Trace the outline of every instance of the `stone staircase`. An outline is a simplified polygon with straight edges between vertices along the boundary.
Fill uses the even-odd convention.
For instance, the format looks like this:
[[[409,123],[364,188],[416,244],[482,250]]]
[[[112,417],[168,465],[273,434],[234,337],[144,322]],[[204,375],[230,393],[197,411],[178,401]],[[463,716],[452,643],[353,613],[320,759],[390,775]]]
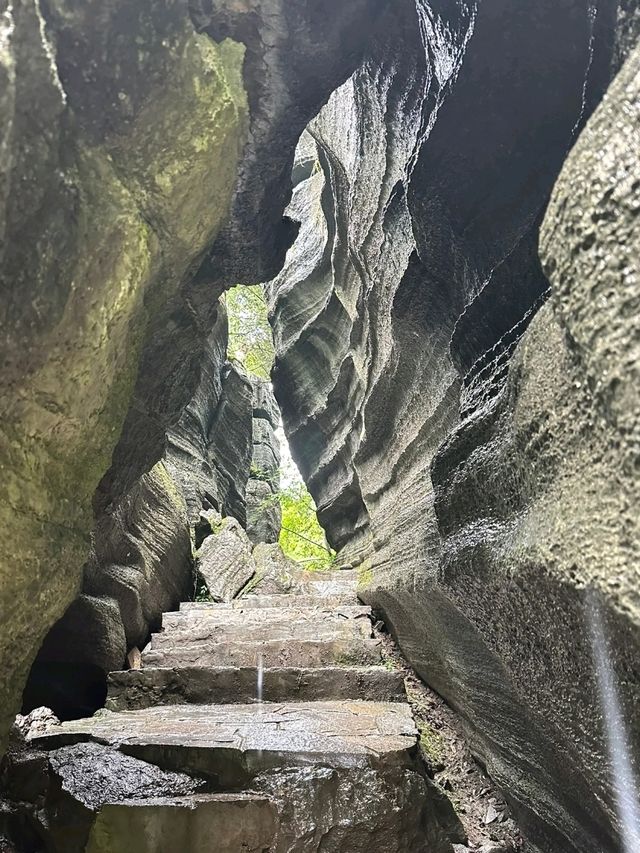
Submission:
[[[404,690],[403,674],[384,665],[379,641],[373,638],[370,609],[357,603],[355,572],[345,571],[307,578],[303,594],[251,595],[228,604],[184,603],[178,612],[165,614],[162,627],[142,654],[142,669],[111,673],[106,709],[88,719],[64,723],[33,739],[33,744],[48,751],[83,742],[99,744],[169,772],[197,778],[195,793],[156,797],[106,794],[93,823],[86,851],[101,853],[321,853],[439,853],[452,850],[438,823],[432,790],[418,757],[418,734]]]

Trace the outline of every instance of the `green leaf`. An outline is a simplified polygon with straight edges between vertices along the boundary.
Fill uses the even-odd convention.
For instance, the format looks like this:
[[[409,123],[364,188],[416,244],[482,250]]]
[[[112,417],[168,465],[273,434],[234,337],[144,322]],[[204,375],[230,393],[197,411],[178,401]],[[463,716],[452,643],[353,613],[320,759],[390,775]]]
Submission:
[[[237,286],[226,292],[224,299],[228,315],[229,337],[228,356],[244,365],[247,372],[268,381],[274,361],[274,350],[272,332],[268,320],[268,311],[263,289],[259,284],[251,286]]]

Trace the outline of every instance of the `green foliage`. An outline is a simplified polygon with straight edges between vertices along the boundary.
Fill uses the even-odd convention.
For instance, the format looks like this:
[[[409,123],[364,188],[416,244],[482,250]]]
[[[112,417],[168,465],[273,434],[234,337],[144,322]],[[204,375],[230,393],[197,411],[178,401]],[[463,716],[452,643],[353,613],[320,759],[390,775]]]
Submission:
[[[280,469],[265,469],[255,465],[256,464],[251,463],[250,470],[250,477],[253,479],[271,483],[279,479],[280,473]]]
[[[304,484],[300,482],[291,484],[282,490],[277,496],[282,508],[282,529],[279,542],[285,554],[291,558],[305,563],[306,568],[313,570],[325,570],[334,565],[335,555],[327,545],[324,533],[317,520],[315,504]]]
[[[247,372],[263,379],[269,379],[274,360],[274,350],[272,333],[268,320],[268,311],[263,289],[259,284],[251,286],[237,286],[226,292],[224,299],[227,310],[229,329],[229,357],[243,364]]]
[[[441,763],[444,757],[445,747],[442,736],[425,720],[418,720],[418,727],[420,735],[420,746],[425,756],[429,762],[436,765]]]
[[[193,600],[197,602],[212,602],[213,599],[203,578],[196,572],[194,580]]]

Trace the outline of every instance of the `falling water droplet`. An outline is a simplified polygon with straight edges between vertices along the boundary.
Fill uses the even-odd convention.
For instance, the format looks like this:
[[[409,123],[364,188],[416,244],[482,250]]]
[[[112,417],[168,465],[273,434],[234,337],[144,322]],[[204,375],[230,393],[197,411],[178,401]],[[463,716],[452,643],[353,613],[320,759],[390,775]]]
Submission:
[[[264,673],[263,658],[262,654],[259,654],[257,664],[257,700],[259,707],[260,714],[262,709],[263,689],[263,681]]]
[[[636,853],[640,848],[640,796],[631,761],[631,752],[624,720],[608,643],[605,632],[604,622],[596,592],[592,590],[587,593],[586,606],[586,615],[588,624],[594,664],[597,677],[599,696],[605,724],[608,750],[613,772],[612,784],[620,825],[620,833],[623,853]]]

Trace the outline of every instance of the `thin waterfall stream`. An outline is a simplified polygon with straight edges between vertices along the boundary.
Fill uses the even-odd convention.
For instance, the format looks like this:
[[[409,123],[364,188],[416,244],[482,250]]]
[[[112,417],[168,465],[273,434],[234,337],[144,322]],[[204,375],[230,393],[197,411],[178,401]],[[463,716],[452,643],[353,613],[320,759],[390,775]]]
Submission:
[[[615,799],[620,826],[620,833],[623,853],[637,853],[640,849],[640,789],[632,761],[632,751],[619,693],[617,678],[613,665],[610,643],[607,636],[598,595],[593,589],[587,595],[585,613],[592,650],[599,697],[605,728],[606,741],[611,765],[611,786]]]

